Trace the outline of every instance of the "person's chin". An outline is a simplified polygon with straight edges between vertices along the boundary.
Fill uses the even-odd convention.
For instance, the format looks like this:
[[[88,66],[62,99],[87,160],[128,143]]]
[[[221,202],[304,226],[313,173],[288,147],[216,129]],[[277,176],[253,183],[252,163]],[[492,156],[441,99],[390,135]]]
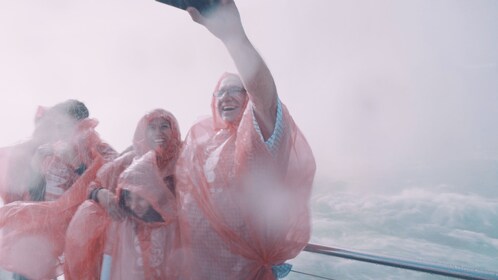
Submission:
[[[160,153],[164,151],[165,149],[166,151],[167,145],[165,144],[163,145],[158,145],[154,148],[155,152]]]
[[[235,123],[238,118],[238,114],[237,114],[234,112],[230,112],[228,113],[224,113],[222,116],[222,118],[225,122],[230,123]]]
[[[146,211],[134,211],[135,215],[141,219],[143,219],[144,215],[145,217]]]

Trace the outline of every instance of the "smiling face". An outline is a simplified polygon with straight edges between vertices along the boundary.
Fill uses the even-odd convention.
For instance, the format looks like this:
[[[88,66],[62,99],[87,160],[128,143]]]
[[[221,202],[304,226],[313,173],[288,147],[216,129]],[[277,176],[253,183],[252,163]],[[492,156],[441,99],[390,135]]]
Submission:
[[[140,218],[143,218],[149,210],[150,206],[151,206],[148,201],[133,192],[127,192],[127,193],[124,197],[124,203],[127,208],[131,210],[134,214]]]
[[[219,90],[214,93],[215,97],[216,107],[220,116],[223,121],[230,123],[234,123],[241,119],[240,118],[243,112],[245,106],[247,95],[243,85],[241,81],[238,77],[234,76],[226,76],[220,83]]]
[[[167,148],[169,143],[172,136],[172,128],[170,122],[164,118],[159,117],[150,121],[147,127],[146,132],[146,139],[147,143],[151,149],[156,150],[163,150]]]

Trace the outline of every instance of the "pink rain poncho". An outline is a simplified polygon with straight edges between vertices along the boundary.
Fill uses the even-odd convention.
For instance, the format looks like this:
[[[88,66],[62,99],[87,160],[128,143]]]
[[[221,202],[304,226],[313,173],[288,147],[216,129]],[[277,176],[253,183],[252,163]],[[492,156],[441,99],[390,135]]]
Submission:
[[[102,261],[104,253],[112,257],[111,270],[111,279],[172,279],[178,274],[176,270],[180,267],[179,248],[179,239],[173,174],[176,161],[181,145],[180,133],[177,122],[172,114],[161,109],[157,109],[146,115],[140,120],[134,135],[133,150],[129,151],[114,161],[107,164],[99,171],[95,186],[108,188],[119,196],[123,190],[135,193],[146,200],[161,217],[161,222],[146,222],[135,216],[129,215],[121,221],[115,221],[110,218],[105,209],[92,200],[87,201],[81,205],[70,224],[66,238],[65,259],[65,279],[100,279]],[[151,147],[147,144],[146,131],[148,124],[155,118],[163,118],[169,121],[173,132],[166,149],[157,151],[151,151]]]
[[[230,125],[224,122],[218,114],[217,106],[213,96],[212,109],[213,117],[200,121],[191,128],[184,143],[184,149],[177,164],[177,192],[179,196],[182,244],[187,253],[182,279],[275,279],[286,260],[294,258],[308,242],[310,235],[310,216],[308,203],[315,170],[315,162],[309,145],[284,106],[279,102],[274,135],[265,143],[257,125],[251,103],[248,103],[238,125]]]
[[[32,157],[37,149],[38,145],[37,141],[30,140],[13,146],[0,148],[0,206],[14,201],[27,200],[31,175],[33,171],[30,165]]]
[[[53,152],[51,155],[44,157],[40,165],[40,172],[45,180],[44,200],[52,201],[58,199],[63,193],[69,189],[84,169],[92,163],[94,157],[93,153],[97,153],[107,161],[113,160],[118,154],[109,145],[101,141],[98,135],[94,130],[98,123],[93,119],[85,119],[78,122],[77,128],[77,132],[68,142],[60,141],[51,144]]]
[[[45,130],[50,130],[51,123],[40,121],[47,109],[40,106],[37,111],[35,117],[35,131],[30,139],[12,146],[0,148],[0,205],[15,201],[26,200],[28,197],[29,186],[33,171],[31,164],[32,159],[36,152],[38,147],[43,144],[49,142],[50,134],[38,132]]]
[[[0,208],[0,267],[7,270],[21,274],[31,279],[51,279],[62,274],[62,261],[61,256],[63,251],[65,233],[70,220],[77,208],[87,196],[87,187],[104,161],[101,157],[97,157],[92,164],[67,192],[55,201],[33,202],[12,202]]]
[[[95,154],[99,154],[107,160],[112,160],[118,155],[111,146],[101,140],[95,129],[98,123],[96,120],[86,118],[74,122],[74,132],[60,140],[57,135],[57,120],[68,120],[74,118],[55,110],[61,110],[60,105],[65,104],[66,106],[71,103],[65,102],[48,109],[44,109],[45,114],[37,113],[35,131],[31,139],[22,143],[9,147],[0,148],[0,196],[4,204],[15,201],[24,200],[32,201],[47,200],[55,200],[74,183],[77,178],[92,162]],[[51,150],[47,155],[39,156],[39,150]],[[38,162],[34,161],[36,157]]]
[[[108,145],[102,142],[94,128],[98,124],[95,120],[85,119],[78,122],[75,132],[67,144],[72,150],[70,159],[61,157],[57,154],[53,154],[47,157],[42,161],[40,170],[46,181],[46,186],[58,182],[65,186],[56,196],[50,197],[55,201],[31,202],[24,202],[16,201],[0,207],[0,266],[4,269],[18,273],[31,279],[46,279],[53,278],[62,273],[62,256],[64,245],[64,238],[67,227],[78,206],[85,200],[89,183],[93,181],[97,171],[105,160],[104,156],[108,159],[112,158],[117,154]],[[30,190],[24,186],[17,186],[12,184],[12,179],[16,177],[5,171],[3,178],[7,184],[9,193],[15,193],[18,198],[26,198]],[[76,166],[85,166],[86,171],[80,177],[75,171]],[[9,171],[12,166],[8,166],[5,170]],[[26,161],[29,166],[28,155]],[[60,176],[63,174],[68,177]]]

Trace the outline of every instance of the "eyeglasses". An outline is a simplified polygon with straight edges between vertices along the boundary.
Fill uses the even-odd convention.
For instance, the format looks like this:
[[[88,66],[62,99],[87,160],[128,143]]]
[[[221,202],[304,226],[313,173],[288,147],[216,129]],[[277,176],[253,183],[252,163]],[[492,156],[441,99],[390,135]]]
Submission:
[[[240,87],[228,87],[226,88],[222,88],[218,91],[213,94],[218,98],[221,98],[225,93],[229,95],[230,96],[234,96],[238,94],[245,94],[246,92],[246,90],[244,88]]]

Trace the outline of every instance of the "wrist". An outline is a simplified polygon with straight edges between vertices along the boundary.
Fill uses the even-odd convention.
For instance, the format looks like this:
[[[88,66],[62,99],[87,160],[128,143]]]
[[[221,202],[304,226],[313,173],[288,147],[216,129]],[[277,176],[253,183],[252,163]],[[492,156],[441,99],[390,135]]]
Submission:
[[[98,187],[98,188],[93,189],[90,194],[89,196],[89,200],[90,199],[96,202],[96,203],[100,203],[99,202],[98,194],[101,189],[103,189],[102,187]]]
[[[228,36],[219,39],[229,48],[232,46],[238,47],[239,46],[244,45],[251,44],[247,36],[244,31],[241,32]]]

